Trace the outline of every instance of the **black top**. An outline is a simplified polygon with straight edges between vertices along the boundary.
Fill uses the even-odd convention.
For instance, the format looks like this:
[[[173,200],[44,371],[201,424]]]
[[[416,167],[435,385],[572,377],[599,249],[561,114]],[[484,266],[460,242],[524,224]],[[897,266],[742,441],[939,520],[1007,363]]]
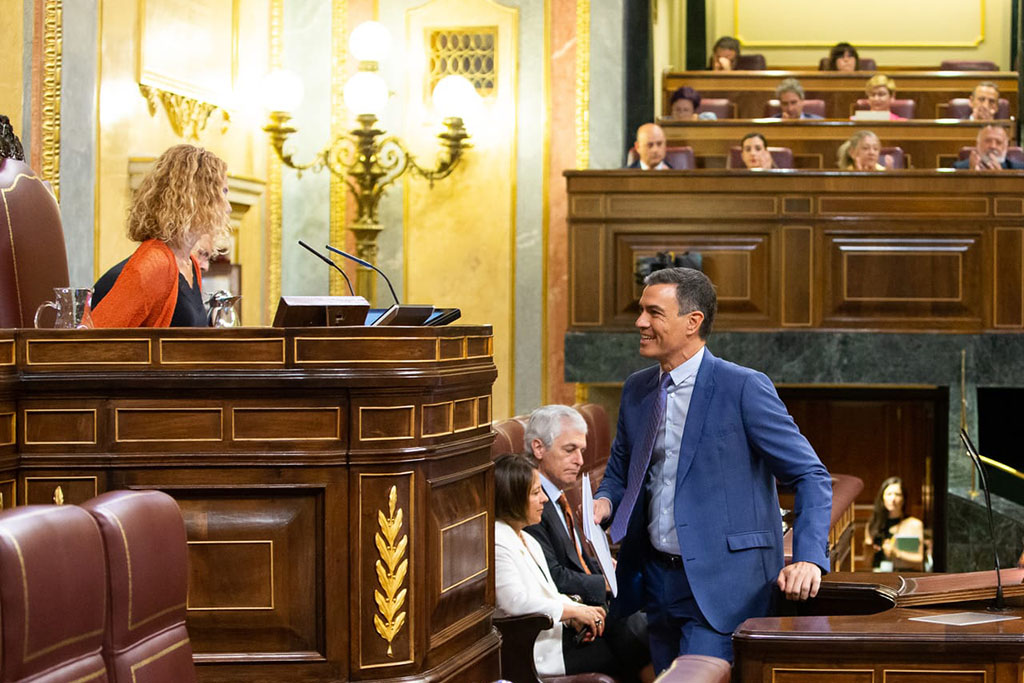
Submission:
[[[177,298],[170,326],[175,327],[207,327],[209,324],[200,289],[189,286],[183,275],[179,272]],[[92,307],[95,308],[110,291],[114,285],[128,259],[127,258],[110,269],[98,279],[93,288]],[[193,284],[198,283],[198,276],[194,262],[192,263],[193,275]]]

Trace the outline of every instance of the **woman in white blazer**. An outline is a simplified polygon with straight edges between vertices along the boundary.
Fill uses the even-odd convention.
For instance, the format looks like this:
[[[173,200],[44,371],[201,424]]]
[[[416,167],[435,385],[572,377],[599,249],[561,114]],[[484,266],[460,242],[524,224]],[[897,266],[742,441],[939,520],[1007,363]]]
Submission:
[[[564,623],[579,632],[585,632],[584,642],[594,641],[603,634],[605,613],[602,608],[578,603],[558,591],[551,577],[542,548],[533,537],[521,531],[526,526],[540,522],[546,498],[537,473],[529,459],[521,455],[503,455],[495,461],[495,577],[497,610],[498,616],[516,616],[531,613],[544,613],[551,617],[555,626],[538,634],[534,649],[535,664],[538,674],[545,676],[582,672],[566,671],[562,650]]]

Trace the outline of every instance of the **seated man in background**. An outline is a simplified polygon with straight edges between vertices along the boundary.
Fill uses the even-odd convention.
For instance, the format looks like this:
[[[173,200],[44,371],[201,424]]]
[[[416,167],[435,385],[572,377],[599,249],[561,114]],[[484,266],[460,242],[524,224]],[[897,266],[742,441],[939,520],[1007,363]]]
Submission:
[[[1009,135],[1003,126],[995,124],[983,126],[978,132],[975,149],[971,151],[969,158],[955,162],[952,168],[964,170],[999,170],[1010,169],[1019,170],[1024,169],[1023,163],[1005,158],[1009,145]]]
[[[739,41],[731,36],[723,36],[718,39],[714,45],[712,54],[709,61],[709,69],[716,71],[731,71],[736,69],[736,65],[741,52]]]
[[[821,120],[821,116],[804,112],[805,93],[799,81],[794,78],[786,78],[776,87],[775,94],[780,104],[781,120],[815,119]]]
[[[971,114],[968,120],[977,121],[989,121],[995,119],[998,111],[1000,92],[996,84],[989,81],[978,83],[969,97],[971,108]]]
[[[697,91],[688,86],[682,86],[674,91],[670,99],[670,119],[678,121],[690,121],[698,119],[697,109],[699,108],[701,101],[701,96]]]
[[[638,129],[634,147],[639,159],[627,168],[647,170],[664,170],[672,168],[664,161],[666,154],[666,139],[663,129],[655,123],[642,124]]]

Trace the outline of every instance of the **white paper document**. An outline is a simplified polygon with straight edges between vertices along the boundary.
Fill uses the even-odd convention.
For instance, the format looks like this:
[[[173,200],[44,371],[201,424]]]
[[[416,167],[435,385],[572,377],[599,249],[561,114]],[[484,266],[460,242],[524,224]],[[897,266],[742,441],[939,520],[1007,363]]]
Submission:
[[[913,617],[908,620],[956,626],[964,626],[994,622],[1017,619],[1021,618],[1018,616],[1008,616],[977,612],[959,612],[932,616],[922,617]]]
[[[617,584],[615,572],[615,566],[611,554],[606,533],[599,525],[595,524],[593,517],[594,502],[589,474],[584,473],[582,481],[582,515],[581,524],[585,538],[591,542],[602,571],[608,583],[613,597],[617,596]]]

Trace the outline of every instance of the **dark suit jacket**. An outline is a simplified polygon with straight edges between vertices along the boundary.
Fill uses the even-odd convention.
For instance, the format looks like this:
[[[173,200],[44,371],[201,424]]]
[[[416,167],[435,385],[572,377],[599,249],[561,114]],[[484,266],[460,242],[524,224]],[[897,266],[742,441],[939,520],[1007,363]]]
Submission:
[[[524,527],[540,544],[544,552],[550,572],[556,586],[561,594],[578,594],[587,605],[604,605],[606,601],[605,580],[597,560],[584,555],[592,574],[586,574],[579,562],[573,543],[561,523],[561,510],[550,500],[545,503],[540,524]],[[576,533],[580,533],[578,520]]]
[[[1024,163],[1015,160],[1005,159],[1002,165],[1002,169],[1015,170],[1024,170]],[[954,162],[953,169],[967,170],[969,169],[970,159],[965,159]]]
[[[676,529],[688,581],[701,612],[714,629],[730,634],[744,619],[769,615],[774,584],[783,565],[782,528],[775,480],[796,489],[793,561],[811,561],[827,573],[829,567],[827,546],[831,505],[831,478],[779,398],[770,380],[764,374],[716,358],[706,348],[696,379],[680,445],[674,501]],[[609,498],[615,511],[626,489],[630,458],[637,457],[658,394],[659,368],[654,366],[630,375],[623,387],[616,436],[603,480],[595,496]],[[626,614],[644,607],[644,567],[649,551],[648,513],[642,494],[632,512],[617,563],[618,594],[612,612]]]

